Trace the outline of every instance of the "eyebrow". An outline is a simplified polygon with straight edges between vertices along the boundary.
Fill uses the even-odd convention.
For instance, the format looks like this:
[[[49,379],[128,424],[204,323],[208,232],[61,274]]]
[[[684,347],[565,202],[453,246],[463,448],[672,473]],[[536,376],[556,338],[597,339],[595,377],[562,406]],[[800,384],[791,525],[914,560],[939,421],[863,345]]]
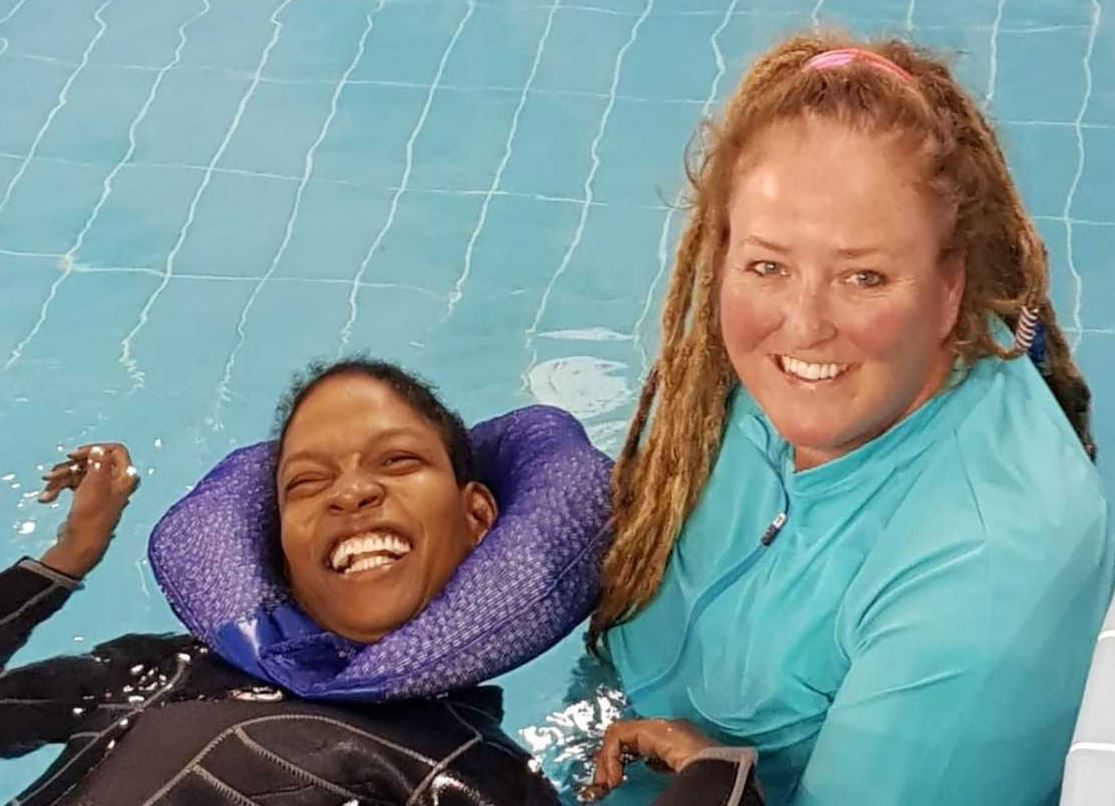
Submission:
[[[878,246],[870,246],[862,247],[842,248],[835,251],[840,258],[853,259],[884,253],[886,250]],[[745,237],[744,242],[758,246],[779,254],[785,255],[791,252],[790,247],[766,239],[755,235],[749,235]]]
[[[744,242],[781,254],[787,254],[790,250],[789,248],[780,244],[765,239],[755,235],[749,235],[744,238]]]
[[[321,451],[310,449],[305,449],[284,457],[277,470],[277,475],[281,475],[289,464],[299,461],[314,461],[321,462],[328,461]],[[421,432],[416,429],[404,426],[398,426],[385,429],[377,433],[374,438],[378,440],[389,439],[401,436],[420,436]]]

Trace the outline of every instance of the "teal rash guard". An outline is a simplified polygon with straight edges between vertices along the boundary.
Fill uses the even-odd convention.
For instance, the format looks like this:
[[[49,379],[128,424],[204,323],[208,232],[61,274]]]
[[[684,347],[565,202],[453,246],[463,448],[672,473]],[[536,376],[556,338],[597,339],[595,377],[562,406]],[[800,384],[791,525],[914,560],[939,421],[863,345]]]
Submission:
[[[885,434],[836,461],[795,473],[791,449],[743,389],[734,390],[722,443],[713,471],[673,550],[658,594],[633,620],[610,631],[606,645],[635,711],[644,716],[686,718],[726,743],[752,746],[759,751],[758,775],[770,806],[967,806],[1055,804],[1062,770],[1098,629],[1111,596],[1115,573],[1107,509],[1097,472],[1042,378],[1029,360],[986,358]]]

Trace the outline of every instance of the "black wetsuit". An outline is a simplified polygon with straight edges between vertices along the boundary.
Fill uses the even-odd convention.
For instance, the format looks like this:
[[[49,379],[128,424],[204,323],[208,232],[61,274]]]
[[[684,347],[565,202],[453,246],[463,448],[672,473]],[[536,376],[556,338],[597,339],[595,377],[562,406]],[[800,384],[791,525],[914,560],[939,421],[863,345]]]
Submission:
[[[22,806],[66,805],[261,806],[548,806],[559,803],[555,789],[533,770],[529,756],[501,731],[502,697],[499,688],[485,686],[440,697],[371,705],[330,706],[286,697],[227,664],[188,635],[128,635],[98,646],[90,654],[56,658],[0,673],[0,758],[13,758],[52,743],[65,745],[56,761],[12,803]],[[79,583],[30,559],[0,573],[0,670],[40,624],[62,606]],[[750,759],[729,749],[717,749],[687,767],[655,806],[761,805],[750,779]]]
[[[501,691],[487,686],[435,698],[378,705],[330,706],[289,698],[236,670],[189,637],[174,635],[129,635],[98,646],[86,656],[59,657],[0,674],[0,757],[11,758],[52,742],[65,745],[57,761],[14,802],[20,804],[94,804],[108,806],[151,803],[199,806],[234,804],[276,806],[424,804],[514,806],[558,803],[556,792],[544,778],[531,770],[529,757],[500,730]],[[34,627],[60,609],[77,583],[35,562],[26,560],[0,573],[0,669],[27,639]]]

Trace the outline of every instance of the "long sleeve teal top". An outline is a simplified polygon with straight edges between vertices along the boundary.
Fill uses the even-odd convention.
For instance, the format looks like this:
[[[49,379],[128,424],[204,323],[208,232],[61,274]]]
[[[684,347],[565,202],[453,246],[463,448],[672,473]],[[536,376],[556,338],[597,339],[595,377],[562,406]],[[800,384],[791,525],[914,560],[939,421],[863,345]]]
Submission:
[[[1043,380],[1028,360],[1005,361],[988,358],[882,436],[836,461],[795,473],[790,449],[745,391],[737,389],[715,467],[673,550],[659,593],[633,620],[611,631],[606,644],[634,707],[643,716],[688,718],[725,741],[759,750],[758,774],[772,806],[1023,805],[1054,803],[1095,639],[1113,588],[1113,550],[1099,477]]]

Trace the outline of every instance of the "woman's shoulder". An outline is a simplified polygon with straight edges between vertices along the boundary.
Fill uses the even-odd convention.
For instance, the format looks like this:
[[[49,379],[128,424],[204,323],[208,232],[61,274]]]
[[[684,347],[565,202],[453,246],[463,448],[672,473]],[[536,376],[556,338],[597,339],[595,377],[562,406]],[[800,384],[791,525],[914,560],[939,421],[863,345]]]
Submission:
[[[947,449],[957,474],[956,479],[965,490],[990,540],[1000,542],[1011,539],[1054,543],[1060,550],[1077,540],[1108,541],[1108,505],[1099,473],[1045,382],[1031,362],[1025,359],[1011,360],[985,359],[978,378],[973,378],[981,387],[972,407],[959,424]]]
[[[946,433],[939,433],[925,455],[889,478],[894,502],[844,604],[851,624],[862,624],[869,614],[878,614],[882,602],[894,613],[929,602],[942,622],[946,613],[956,614],[958,624],[993,614],[1002,619],[1013,609],[1028,609],[1035,603],[1074,596],[1106,605],[1115,573],[1115,549],[1110,531],[1109,510],[1099,475],[1032,363],[993,360],[975,368],[954,402],[964,410]]]

